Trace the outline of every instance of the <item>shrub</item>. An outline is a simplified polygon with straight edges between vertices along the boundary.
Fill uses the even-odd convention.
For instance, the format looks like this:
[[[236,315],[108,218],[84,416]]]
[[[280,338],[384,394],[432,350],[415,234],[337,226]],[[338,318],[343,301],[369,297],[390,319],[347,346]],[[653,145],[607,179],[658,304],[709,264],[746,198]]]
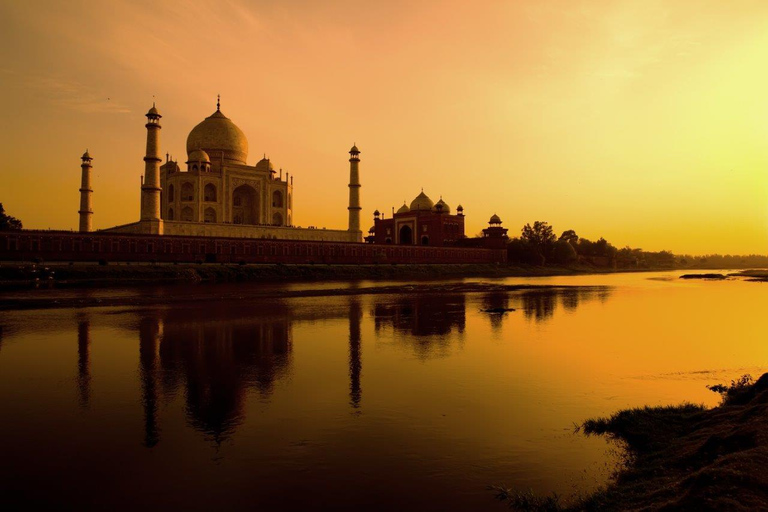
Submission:
[[[736,380],[732,380],[730,385],[725,385],[719,384],[707,386],[708,389],[721,395],[723,404],[737,404],[743,402],[742,398],[749,394],[754,383],[753,377],[749,374],[745,374]]]

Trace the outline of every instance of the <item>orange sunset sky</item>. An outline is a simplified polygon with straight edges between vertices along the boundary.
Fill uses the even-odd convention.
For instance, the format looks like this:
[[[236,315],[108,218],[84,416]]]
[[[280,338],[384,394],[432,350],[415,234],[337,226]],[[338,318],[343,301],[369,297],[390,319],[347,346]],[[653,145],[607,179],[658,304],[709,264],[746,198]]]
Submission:
[[[453,209],[461,202],[467,216],[467,235],[476,235],[495,211],[515,236],[524,223],[546,219],[558,233],[569,228],[592,240],[603,236],[615,245],[687,253],[768,253],[768,1],[649,0],[633,1],[287,1],[0,1],[0,67],[2,166],[0,177],[0,202],[28,228],[77,228],[81,155],[87,147],[94,158],[94,228],[137,221],[146,130],[144,114],[155,99],[162,115],[162,147],[183,163],[186,137],[192,127],[215,110],[216,95],[221,93],[222,109],[248,136],[251,166],[265,154],[294,177],[294,224],[346,228],[350,145],[360,146],[364,230],[371,226],[373,209],[389,212],[424,189],[435,201],[441,196]]]

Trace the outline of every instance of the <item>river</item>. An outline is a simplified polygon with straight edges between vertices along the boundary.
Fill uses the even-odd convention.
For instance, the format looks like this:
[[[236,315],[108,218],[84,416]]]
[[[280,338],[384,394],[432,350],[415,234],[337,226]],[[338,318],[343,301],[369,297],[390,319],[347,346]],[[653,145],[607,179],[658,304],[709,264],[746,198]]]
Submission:
[[[49,297],[204,294],[212,300],[130,306],[0,311],[0,504],[69,504],[64,508],[115,509],[384,510],[503,510],[485,486],[498,484],[545,493],[587,493],[605,483],[620,457],[612,443],[574,433],[574,424],[629,407],[689,402],[717,405],[719,398],[705,387],[749,373],[756,377],[768,368],[767,284],[734,279],[719,281],[681,280],[677,271],[538,278],[466,279],[472,283],[553,285],[549,288],[508,291],[366,293],[383,283],[271,284],[276,289],[353,287],[361,293],[339,296],[238,298],[235,293],[261,284],[178,286],[116,290],[35,290],[3,295]],[[490,308],[514,308],[506,313],[483,312]]]

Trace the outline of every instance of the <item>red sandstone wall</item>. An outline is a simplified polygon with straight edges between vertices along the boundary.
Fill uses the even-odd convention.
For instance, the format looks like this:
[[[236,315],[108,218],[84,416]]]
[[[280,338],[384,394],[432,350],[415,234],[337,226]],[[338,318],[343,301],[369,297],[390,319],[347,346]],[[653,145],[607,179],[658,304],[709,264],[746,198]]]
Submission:
[[[481,248],[469,248],[385,245],[332,242],[167,236],[102,233],[83,233],[26,230],[0,232],[0,261],[54,261],[161,262],[288,263],[329,263],[352,264],[393,263],[497,263],[506,262],[506,251]]]

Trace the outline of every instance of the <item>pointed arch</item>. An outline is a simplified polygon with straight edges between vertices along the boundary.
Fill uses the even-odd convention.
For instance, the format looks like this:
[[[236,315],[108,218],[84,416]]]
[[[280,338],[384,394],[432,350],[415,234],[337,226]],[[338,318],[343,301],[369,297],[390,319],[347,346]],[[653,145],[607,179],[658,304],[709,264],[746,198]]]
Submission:
[[[281,191],[277,190],[275,190],[272,195],[272,206],[275,207],[282,208],[283,206],[283,196]]]
[[[204,202],[217,202],[217,193],[216,186],[211,183],[207,183],[204,188]]]
[[[192,183],[188,182],[184,182],[181,186],[181,200],[185,202],[194,201],[194,187]]]
[[[258,196],[255,189],[251,185],[243,184],[234,189],[232,199],[232,208],[233,222],[241,224],[259,224],[259,203]]]

